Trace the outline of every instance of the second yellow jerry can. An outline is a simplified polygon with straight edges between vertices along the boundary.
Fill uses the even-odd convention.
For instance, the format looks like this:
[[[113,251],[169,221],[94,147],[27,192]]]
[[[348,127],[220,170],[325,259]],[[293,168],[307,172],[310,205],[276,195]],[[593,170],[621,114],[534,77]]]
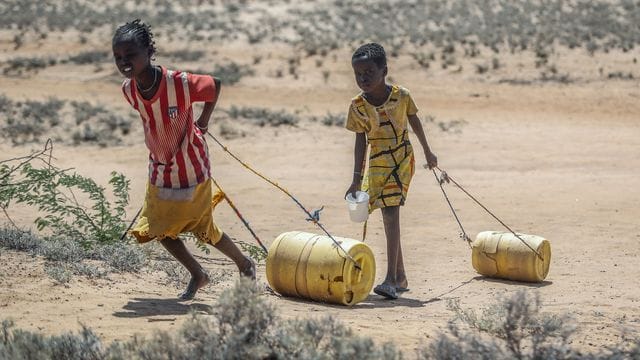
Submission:
[[[522,240],[518,239],[512,232],[506,232],[485,231],[478,234],[476,238],[472,243],[472,263],[475,270],[482,275],[513,280],[531,282],[540,282],[545,279],[549,271],[551,256],[551,248],[548,240],[537,235],[517,234]]]

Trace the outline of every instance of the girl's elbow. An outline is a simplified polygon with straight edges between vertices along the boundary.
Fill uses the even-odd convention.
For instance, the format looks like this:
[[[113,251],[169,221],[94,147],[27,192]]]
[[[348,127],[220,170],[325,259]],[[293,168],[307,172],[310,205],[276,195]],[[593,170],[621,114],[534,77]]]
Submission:
[[[410,126],[414,129],[414,130],[418,128],[422,128],[422,125],[420,119],[416,116],[415,115],[408,118]]]

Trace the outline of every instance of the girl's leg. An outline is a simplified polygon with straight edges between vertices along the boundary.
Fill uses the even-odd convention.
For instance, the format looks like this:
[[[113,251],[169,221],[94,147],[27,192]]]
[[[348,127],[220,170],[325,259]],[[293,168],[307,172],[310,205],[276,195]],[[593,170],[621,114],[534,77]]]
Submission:
[[[233,242],[225,232],[221,238],[214,246],[218,250],[228,257],[233,260],[238,267],[241,275],[254,279],[256,278],[256,272],[255,265],[251,259],[243,254],[237,246]]]
[[[396,288],[401,290],[399,291],[406,291],[408,284],[404,267],[402,251],[401,245],[401,241],[398,241],[398,253],[396,271]]]
[[[382,210],[383,220],[387,242],[387,256],[388,260],[387,273],[384,283],[394,287],[398,286],[397,281],[398,269],[401,268],[404,276],[404,269],[401,256],[400,237],[400,229],[399,206],[383,207]]]
[[[191,273],[191,279],[186,289],[179,297],[180,299],[189,300],[193,298],[198,290],[210,282],[207,274],[201,266],[188,250],[180,238],[175,239],[167,238],[163,238],[160,242],[166,250],[184,266]]]

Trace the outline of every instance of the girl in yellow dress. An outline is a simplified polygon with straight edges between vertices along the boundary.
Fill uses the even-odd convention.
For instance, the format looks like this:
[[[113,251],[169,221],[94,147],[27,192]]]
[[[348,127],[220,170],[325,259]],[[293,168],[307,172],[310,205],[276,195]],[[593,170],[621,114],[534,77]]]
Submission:
[[[370,43],[362,46],[355,51],[352,57],[352,65],[356,81],[362,93],[353,99],[349,111],[346,125],[347,129],[356,133],[354,153],[354,167],[353,180],[345,196],[350,193],[355,197],[355,192],[361,189],[368,192],[370,211],[381,208],[387,242],[387,274],[384,282],[374,288],[374,292],[390,299],[396,299],[398,292],[408,291],[408,284],[403,262],[400,240],[399,209],[405,202],[410,182],[414,172],[414,154],[408,135],[407,123],[410,124],[422,147],[427,164],[430,169],[437,166],[437,157],[430,151],[420,120],[417,115],[418,110],[408,90],[400,86],[387,84],[385,80],[387,73],[386,55],[382,45]],[[364,161],[367,145],[371,146],[367,175],[363,182]]]

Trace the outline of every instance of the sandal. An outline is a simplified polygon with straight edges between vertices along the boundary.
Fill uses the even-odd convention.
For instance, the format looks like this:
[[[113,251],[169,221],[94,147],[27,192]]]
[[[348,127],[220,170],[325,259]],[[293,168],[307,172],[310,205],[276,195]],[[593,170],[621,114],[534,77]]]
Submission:
[[[398,298],[396,290],[397,289],[393,286],[386,284],[382,283],[384,284],[377,285],[374,289],[374,293],[375,293],[388,299],[396,299]]]

